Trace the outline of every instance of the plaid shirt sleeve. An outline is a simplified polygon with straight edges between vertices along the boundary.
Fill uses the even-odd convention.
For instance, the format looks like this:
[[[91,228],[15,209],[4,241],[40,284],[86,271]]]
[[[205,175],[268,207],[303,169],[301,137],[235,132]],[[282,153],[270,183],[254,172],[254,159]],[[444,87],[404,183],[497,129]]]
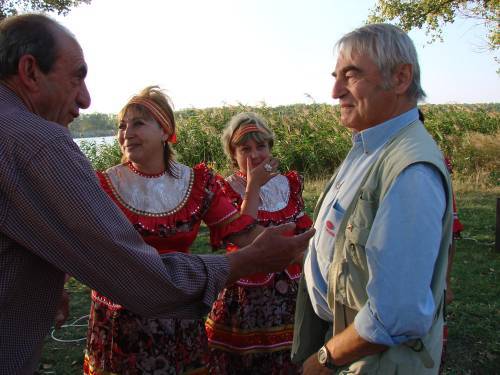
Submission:
[[[73,141],[68,136],[63,136],[39,149],[19,177],[16,186],[16,194],[12,195],[9,219],[9,236],[41,258],[73,276],[85,284],[143,316],[179,316],[187,318],[200,316],[207,312],[218,292],[223,287],[229,271],[227,260],[222,256],[198,256],[177,254],[161,258],[154,249],[146,245],[122,213],[111,201],[102,190],[89,163]]]

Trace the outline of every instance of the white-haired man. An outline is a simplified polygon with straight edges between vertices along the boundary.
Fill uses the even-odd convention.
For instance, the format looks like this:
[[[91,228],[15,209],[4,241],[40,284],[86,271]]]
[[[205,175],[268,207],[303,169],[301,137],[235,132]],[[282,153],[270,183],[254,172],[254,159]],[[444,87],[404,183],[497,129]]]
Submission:
[[[444,293],[448,250],[451,239],[451,190],[449,177],[439,149],[418,119],[417,101],[425,96],[420,84],[420,72],[416,51],[410,38],[399,28],[386,24],[375,24],[359,28],[341,38],[337,45],[338,57],[334,72],[333,98],[339,100],[342,124],[353,131],[353,147],[334,175],[317,205],[315,227],[317,231],[310,244],[304,263],[304,274],[299,291],[292,356],[295,361],[304,361],[304,374],[332,373],[395,374],[437,374],[441,355]]]

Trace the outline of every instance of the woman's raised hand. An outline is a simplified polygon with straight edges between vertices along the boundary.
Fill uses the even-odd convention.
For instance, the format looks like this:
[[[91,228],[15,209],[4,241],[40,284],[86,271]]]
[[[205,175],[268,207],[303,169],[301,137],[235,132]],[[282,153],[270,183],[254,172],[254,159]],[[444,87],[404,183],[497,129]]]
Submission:
[[[260,188],[272,178],[278,174],[277,169],[279,164],[278,160],[270,156],[261,163],[253,168],[249,157],[246,161],[247,165],[247,181],[245,193],[241,207],[241,214],[245,214],[257,218],[258,209],[260,202]]]
[[[247,187],[252,187],[259,188],[264,185],[272,178],[278,174],[277,170],[279,165],[279,161],[271,156],[270,156],[263,161],[263,162],[256,166],[252,168],[250,158],[247,158]]]

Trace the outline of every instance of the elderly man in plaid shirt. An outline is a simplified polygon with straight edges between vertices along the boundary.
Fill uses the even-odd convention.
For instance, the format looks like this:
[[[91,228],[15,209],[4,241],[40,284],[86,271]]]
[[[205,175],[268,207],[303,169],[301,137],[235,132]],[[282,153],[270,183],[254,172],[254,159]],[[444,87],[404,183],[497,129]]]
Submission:
[[[218,293],[224,286],[248,274],[281,270],[302,253],[313,231],[290,238],[280,235],[291,226],[264,231],[253,243],[240,251],[226,255],[201,256],[177,254],[160,257],[154,249],[147,246],[122,213],[100,188],[91,166],[72,139],[67,126],[79,113],[79,109],[90,106],[90,96],[85,83],[87,68],[81,48],[72,34],[56,22],[45,16],[31,14],[4,19],[0,24],[0,201],[0,375],[31,374],[36,370],[43,339],[50,329],[61,296],[65,272],[137,313],[146,316],[199,317],[207,313]]]

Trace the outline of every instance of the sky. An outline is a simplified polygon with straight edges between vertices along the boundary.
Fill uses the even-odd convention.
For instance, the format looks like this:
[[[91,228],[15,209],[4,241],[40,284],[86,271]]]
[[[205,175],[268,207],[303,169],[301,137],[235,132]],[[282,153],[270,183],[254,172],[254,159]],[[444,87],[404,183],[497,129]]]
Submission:
[[[166,91],[173,101],[175,109],[217,107],[236,104],[273,106],[300,103],[336,103],[331,97],[331,90],[334,82],[331,73],[335,65],[334,45],[342,35],[362,25],[376,0],[171,0],[92,0],[91,5],[80,5],[65,16],[54,17],[75,34],[83,49],[89,69],[87,83],[93,102],[84,113],[100,112],[117,113],[130,97],[148,85],[158,85]],[[413,31],[409,34],[416,46],[422,71],[422,85],[427,94],[426,103],[469,103],[500,102],[500,77],[493,53],[485,51],[486,41],[484,28],[475,21],[459,21],[444,29],[444,42],[429,43],[424,31]]]

